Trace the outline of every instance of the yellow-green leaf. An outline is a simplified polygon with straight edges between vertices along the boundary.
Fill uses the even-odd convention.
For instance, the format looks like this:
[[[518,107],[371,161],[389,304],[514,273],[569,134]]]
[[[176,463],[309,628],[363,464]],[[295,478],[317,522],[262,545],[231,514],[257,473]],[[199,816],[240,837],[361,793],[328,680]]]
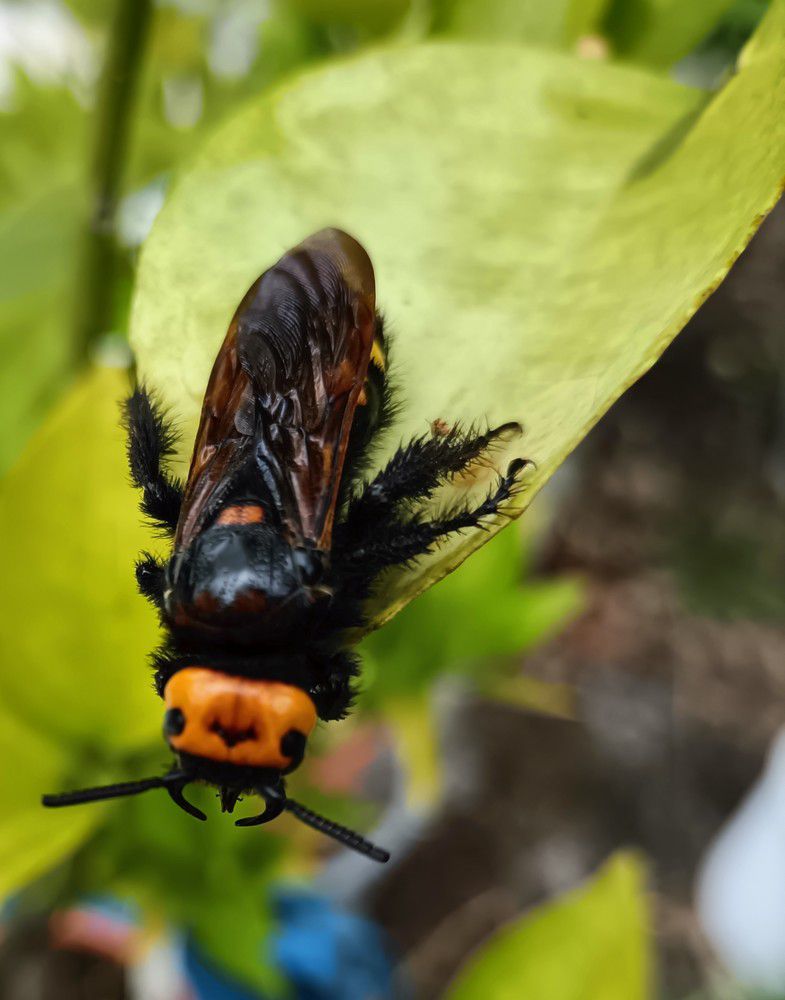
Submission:
[[[403,411],[391,440],[421,432],[432,420],[522,420],[528,433],[499,456],[499,466],[521,452],[538,463],[516,511],[520,511],[612,402],[649,367],[725,274],[778,196],[785,173],[785,40],[778,1],[734,79],[707,105],[703,95],[649,73],[532,48],[444,43],[382,49],[302,75],[252,104],[217,132],[179,181],[142,254],[132,315],[132,337],[141,371],[185,421],[188,448],[210,368],[237,301],[257,274],[308,233],[328,224],[346,227],[366,245],[376,266],[379,300],[393,332]],[[414,571],[388,575],[374,610],[379,624],[459,563],[489,535],[478,531],[444,547]]]
[[[4,360],[0,374],[0,473],[4,473],[21,452],[27,440],[67,381],[69,369],[73,363],[73,347],[70,326],[71,297],[67,287],[73,279],[79,215],[83,200],[77,185],[64,183],[0,211],[0,347]]]
[[[437,799],[442,787],[443,771],[439,755],[438,738],[430,698],[399,697],[388,699],[384,705],[384,721],[394,737],[397,755],[400,759],[406,778],[404,792],[408,806],[415,809],[430,807]]]
[[[102,809],[77,809],[47,814],[41,804],[41,793],[59,789],[69,763],[67,753],[57,742],[26,725],[0,702],[0,755],[5,764],[0,769],[0,800],[3,804],[0,820],[0,901],[68,855],[88,834],[102,817]]]
[[[3,553],[5,568],[0,585],[0,602],[7,625],[2,633],[1,705],[51,738],[86,748],[135,746],[154,738],[160,725],[160,708],[151,687],[147,655],[158,637],[155,615],[136,591],[133,563],[135,553],[151,541],[136,508],[137,499],[128,481],[118,403],[127,392],[128,375],[117,370],[98,368],[73,387],[39,431],[0,487],[0,521],[4,526]]]
[[[521,1000],[644,1000],[651,996],[651,956],[648,938],[649,922],[642,865],[635,856],[621,853],[614,856],[592,881],[501,930],[471,958],[447,993],[448,1000]]]
[[[76,271],[81,221],[86,215],[84,148],[88,115],[65,88],[35,86],[20,74],[15,77],[14,111],[0,114],[0,352],[4,360],[0,372],[0,474],[6,471],[67,381],[74,354],[71,293]]]

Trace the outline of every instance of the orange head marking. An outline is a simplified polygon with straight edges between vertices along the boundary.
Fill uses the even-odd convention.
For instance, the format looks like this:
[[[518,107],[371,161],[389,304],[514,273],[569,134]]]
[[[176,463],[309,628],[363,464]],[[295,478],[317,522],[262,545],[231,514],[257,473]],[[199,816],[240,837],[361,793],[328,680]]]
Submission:
[[[164,698],[167,709],[164,725],[166,738],[173,749],[219,762],[248,767],[272,768],[284,771],[299,764],[306,739],[315,726],[317,716],[314,704],[308,695],[300,689],[280,682],[264,681],[229,675],[202,667],[189,667],[175,673],[165,687]]]

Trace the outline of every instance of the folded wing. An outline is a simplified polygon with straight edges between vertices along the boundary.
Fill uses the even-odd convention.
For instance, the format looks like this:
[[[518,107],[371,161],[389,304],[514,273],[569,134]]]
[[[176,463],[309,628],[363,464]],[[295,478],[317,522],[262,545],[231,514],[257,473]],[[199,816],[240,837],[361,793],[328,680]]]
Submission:
[[[175,544],[185,548],[228,498],[244,488],[260,491],[292,544],[329,549],[342,470],[355,411],[362,395],[373,343],[375,320],[375,290],[372,263],[359,243],[341,230],[329,229],[315,234],[285,255],[252,285],[233,317],[207,386]]]

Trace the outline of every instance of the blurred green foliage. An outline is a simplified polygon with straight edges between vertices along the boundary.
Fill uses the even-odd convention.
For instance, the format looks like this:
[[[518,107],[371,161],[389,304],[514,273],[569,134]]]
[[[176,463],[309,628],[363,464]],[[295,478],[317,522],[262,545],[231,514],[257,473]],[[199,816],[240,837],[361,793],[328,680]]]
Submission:
[[[538,581],[525,578],[530,551],[515,528],[502,533],[438,586],[425,593],[382,628],[368,636],[359,648],[364,662],[363,708],[382,710],[389,699],[421,701],[433,682],[446,673],[468,678],[481,690],[488,690],[487,680],[497,681],[512,657],[519,656],[557,631],[582,607],[580,584],[574,579]]]
[[[188,796],[208,814],[208,822],[199,823],[171,805],[165,795],[154,794],[116,804],[95,837],[86,843],[70,864],[71,893],[111,893],[136,904],[151,928],[164,922],[188,932],[211,959],[232,976],[273,995],[281,995],[284,987],[265,949],[273,924],[269,901],[270,882],[281,875],[285,854],[285,827],[239,832],[227,817],[222,816],[215,796],[206,789],[192,789]],[[162,764],[162,746],[157,753],[151,748],[146,762],[139,761],[137,773],[154,773]]]
[[[20,74],[15,87],[16,110],[0,115],[0,340],[4,361],[0,369],[0,473],[6,469],[64,384],[64,376],[70,360],[68,318],[72,310],[76,252],[80,223],[85,211],[84,161],[86,133],[85,116],[72,94],[58,89],[42,92]]]
[[[580,48],[583,39],[591,38],[605,44],[585,50],[596,57],[602,54],[628,62],[639,63],[663,71],[691,52],[713,33],[739,47],[764,13],[767,0],[599,0],[555,0],[546,4],[536,0],[434,0],[432,26],[436,34],[554,46],[567,49]]]
[[[513,40],[528,45],[545,45],[569,48],[575,45],[581,36],[593,32],[601,19],[607,0],[555,0],[549,3],[541,3],[536,0],[492,0],[486,3],[478,3],[474,0],[438,0],[435,4],[434,28],[438,34],[479,39],[496,39],[508,42]]]
[[[347,226],[367,242],[378,271],[381,301],[391,318],[405,406],[396,437],[419,431],[434,417],[522,417],[528,433],[514,448],[538,460],[530,498],[615,397],[652,362],[723,275],[779,192],[785,172],[784,59],[785,3],[775,4],[724,90],[711,95],[675,84],[664,71],[707,37],[732,52],[753,28],[763,5],[696,0],[688,5],[646,0],[436,1],[274,0],[248,19],[249,6],[223,0],[157,4],[137,98],[123,186],[130,195],[160,190],[179,178],[144,254],[136,294],[134,337],[141,368],[183,418],[185,451],[209,366],[234,304],[255,273],[310,230],[329,223]],[[132,563],[137,551],[152,544],[127,483],[117,405],[130,380],[122,370],[79,370],[73,350],[81,258],[92,197],[95,87],[87,79],[41,79],[17,67],[11,97],[0,113],[0,468],[0,517],[5,526],[3,669],[0,673],[0,750],[14,764],[0,773],[0,892],[9,893],[38,878],[25,899],[40,906],[85,892],[112,891],[137,901],[145,914],[189,929],[209,955],[242,980],[275,993],[281,982],[261,956],[270,921],[265,888],[282,872],[311,866],[310,841],[298,841],[283,820],[273,830],[239,835],[204,792],[211,821],[201,827],[154,794],[135,801],[42,815],[39,793],[155,772],[166,762],[144,656],[156,642],[155,618],[134,590]],[[528,544],[512,529],[363,644],[368,670],[358,714],[387,721],[401,741],[413,784],[434,751],[426,694],[444,674],[459,674],[487,694],[529,697],[514,686],[513,659],[556,630],[580,605],[577,582],[536,583],[527,576]],[[649,974],[639,866],[619,858],[594,884],[500,935],[455,986],[455,996],[502,996],[492,984],[512,982],[528,995],[573,1000],[576,984],[598,983],[594,996],[645,997]],[[460,562],[481,539],[473,537],[412,574],[388,577],[377,609],[380,620]],[[121,232],[113,329],[94,330],[94,342],[128,327],[127,304],[145,221],[136,219],[136,237]],[[96,67],[106,47],[113,5],[101,0],[71,0],[71,9]],[[580,57],[587,34],[603,43],[589,50],[600,62]]]
[[[384,720],[393,733],[407,775],[409,800],[416,806],[431,803],[440,793],[441,773],[430,695],[433,685],[442,677],[460,678],[484,696],[532,709],[549,711],[569,709],[555,685],[543,690],[520,676],[520,656],[562,628],[583,607],[583,591],[578,579],[534,580],[527,573],[531,554],[531,538],[513,527],[493,539],[437,586],[427,591],[383,627],[366,637],[360,647],[363,664],[361,711]]]
[[[700,0],[696,3],[679,0],[611,0],[602,26],[619,58],[645,64],[657,68],[667,68],[689,53],[708,36],[731,6],[733,0]]]

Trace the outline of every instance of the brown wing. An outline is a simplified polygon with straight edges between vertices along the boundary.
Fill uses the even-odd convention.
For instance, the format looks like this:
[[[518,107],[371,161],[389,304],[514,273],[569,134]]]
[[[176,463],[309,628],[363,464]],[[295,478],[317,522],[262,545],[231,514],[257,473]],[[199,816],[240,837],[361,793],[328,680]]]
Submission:
[[[207,387],[176,538],[176,546],[187,546],[238,479],[253,470],[280,516],[293,544],[309,543],[329,549],[338,490],[350,431],[366,377],[375,328],[375,286],[371,261],[359,243],[341,230],[329,229],[317,233],[292,250],[254,283],[238,307],[216,360]]]

